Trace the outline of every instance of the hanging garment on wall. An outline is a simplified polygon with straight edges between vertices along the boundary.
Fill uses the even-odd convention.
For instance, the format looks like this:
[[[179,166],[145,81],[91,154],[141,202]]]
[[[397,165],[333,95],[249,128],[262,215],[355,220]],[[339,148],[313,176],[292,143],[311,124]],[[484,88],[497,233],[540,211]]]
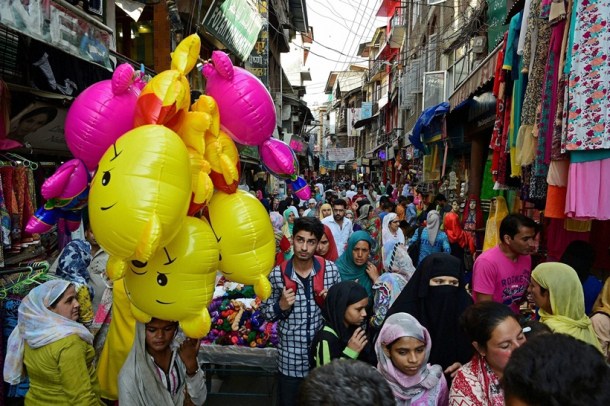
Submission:
[[[597,150],[610,148],[610,105],[607,100],[610,93],[610,71],[608,67],[608,61],[610,46],[610,29],[607,18],[610,14],[610,2],[606,0],[590,0],[577,2],[574,24],[571,65],[568,84],[569,88],[569,100],[567,122],[567,132],[564,146],[566,150]]]
[[[610,176],[610,158],[586,162],[570,163],[566,208],[566,215],[573,218],[586,219],[609,220],[610,216],[610,182],[607,181]]]

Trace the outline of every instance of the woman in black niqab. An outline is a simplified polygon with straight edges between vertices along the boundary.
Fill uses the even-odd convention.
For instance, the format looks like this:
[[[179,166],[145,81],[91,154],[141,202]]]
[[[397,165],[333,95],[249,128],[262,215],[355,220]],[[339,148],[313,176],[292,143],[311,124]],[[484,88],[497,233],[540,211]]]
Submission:
[[[428,330],[433,344],[429,360],[429,364],[439,364],[444,370],[457,362],[464,364],[470,360],[474,349],[459,325],[459,318],[465,309],[473,303],[472,297],[467,293],[464,287],[464,270],[460,260],[445,253],[436,253],[426,257],[419,266],[401,293],[388,311],[386,318],[395,313],[403,312],[411,314]],[[449,276],[457,278],[459,285],[430,286],[430,280],[441,276]]]

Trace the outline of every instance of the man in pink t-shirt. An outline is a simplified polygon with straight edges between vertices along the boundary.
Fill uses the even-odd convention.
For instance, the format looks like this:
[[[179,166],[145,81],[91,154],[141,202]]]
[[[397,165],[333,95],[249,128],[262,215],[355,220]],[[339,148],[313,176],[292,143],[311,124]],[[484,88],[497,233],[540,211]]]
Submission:
[[[530,254],[535,250],[536,223],[530,218],[520,214],[509,214],[502,222],[499,229],[500,241],[496,247],[488,250],[479,256],[474,263],[473,276],[473,294],[475,302],[484,301],[495,301],[509,306],[515,313],[519,313],[519,305],[525,299],[528,286],[530,282],[531,266],[531,259]]]

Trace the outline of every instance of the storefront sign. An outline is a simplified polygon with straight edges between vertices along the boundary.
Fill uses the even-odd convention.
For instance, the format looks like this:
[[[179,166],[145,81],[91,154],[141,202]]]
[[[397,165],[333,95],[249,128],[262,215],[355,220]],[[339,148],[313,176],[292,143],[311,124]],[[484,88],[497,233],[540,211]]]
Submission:
[[[372,102],[362,102],[361,106],[361,110],[360,119],[363,119],[372,117]]]
[[[210,8],[202,23],[203,27],[212,35],[225,45],[230,51],[234,53],[243,61],[247,60],[257,41],[263,22],[256,6],[252,0],[230,0],[220,1],[216,0]]]
[[[354,148],[326,148],[327,159],[328,161],[345,162],[354,159]]]
[[[347,133],[348,137],[355,137],[360,136],[362,129],[360,128],[357,129],[354,127],[355,123],[361,119],[361,108],[350,107],[347,111]]]
[[[258,7],[262,23],[262,27],[258,36],[258,38],[245,64],[245,68],[262,82],[268,90],[270,90],[268,76],[268,62],[269,42],[268,19],[268,0],[258,0]]]
[[[111,30],[101,29],[102,23],[95,24],[87,20],[92,18],[86,18],[73,11],[54,2],[39,0],[33,0],[27,1],[18,0],[14,1],[0,1],[0,23],[31,37],[52,45],[80,58],[99,64],[110,69],[111,65],[109,59],[109,49],[111,37]]]
[[[488,29],[487,33],[488,39],[488,52],[492,52],[506,31],[508,26],[504,24],[507,12],[506,0],[487,0],[487,19]]]

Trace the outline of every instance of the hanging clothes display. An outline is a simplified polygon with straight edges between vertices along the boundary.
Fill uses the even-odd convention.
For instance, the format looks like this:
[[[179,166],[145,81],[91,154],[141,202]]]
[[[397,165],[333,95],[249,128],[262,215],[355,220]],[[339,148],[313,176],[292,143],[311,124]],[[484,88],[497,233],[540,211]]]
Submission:
[[[608,27],[608,17],[610,13],[610,3],[606,0],[588,0],[576,2],[575,11],[574,29],[572,34],[573,42],[571,49],[571,65],[568,84],[569,95],[565,149],[569,151],[578,150],[597,150],[610,148],[610,105],[608,101],[610,90],[610,69],[608,69],[608,61],[610,46],[610,27]]]

